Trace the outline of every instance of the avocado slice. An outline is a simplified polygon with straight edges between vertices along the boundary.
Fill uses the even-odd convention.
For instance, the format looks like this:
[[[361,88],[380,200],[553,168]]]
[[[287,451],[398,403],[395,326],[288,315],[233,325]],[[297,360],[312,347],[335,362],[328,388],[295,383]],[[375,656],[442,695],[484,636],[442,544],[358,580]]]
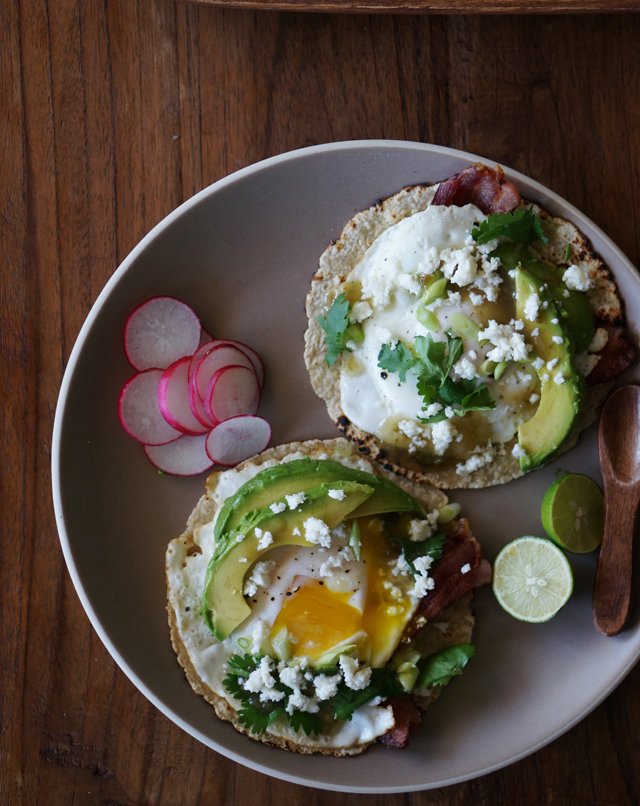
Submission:
[[[250,615],[251,610],[244,597],[244,577],[253,564],[266,553],[279,546],[296,545],[309,547],[311,543],[306,540],[304,523],[311,517],[319,518],[332,529],[350,515],[374,494],[374,487],[349,480],[341,480],[321,484],[305,492],[306,499],[298,508],[275,514],[269,506],[246,513],[232,533],[225,535],[226,539],[216,545],[216,549],[207,569],[202,604],[203,617],[215,636],[221,641]],[[273,541],[268,547],[260,549],[254,531],[256,527],[272,533]],[[344,491],[344,497],[341,501],[329,495],[329,491]]]
[[[305,492],[321,484],[343,480],[350,480],[373,487],[374,495],[362,503],[352,517],[357,517],[388,512],[411,512],[424,517],[424,511],[421,505],[402,489],[384,478],[346,466],[335,460],[315,460],[305,457],[280,464],[263,470],[239,488],[237,492],[226,500],[217,518],[214,531],[216,543],[220,542],[224,536],[235,530],[242,519],[250,512],[260,510],[277,501],[283,501],[286,494]]]
[[[491,254],[499,258],[505,269],[522,268],[542,283],[547,283],[550,295],[572,340],[575,353],[581,353],[587,349],[595,333],[594,313],[588,298],[584,292],[567,289],[562,281],[563,269],[541,258],[527,245],[503,242]]]
[[[539,405],[534,417],[518,426],[518,443],[525,453],[520,459],[520,467],[526,471],[535,468],[551,457],[569,435],[581,405],[584,383],[583,378],[574,367],[571,343],[560,323],[558,310],[545,288],[545,284],[531,273],[519,267],[515,277],[517,318],[524,322],[524,333],[528,342],[533,345],[535,355],[544,361],[545,365],[537,370],[541,385],[541,392]],[[540,307],[538,322],[530,322],[524,314],[525,305],[532,294],[537,294],[541,302],[546,302],[547,308]],[[555,364],[552,370],[547,369],[546,364],[555,359]],[[564,378],[564,382],[556,383],[554,378],[559,374]],[[532,334],[537,328],[537,336]]]

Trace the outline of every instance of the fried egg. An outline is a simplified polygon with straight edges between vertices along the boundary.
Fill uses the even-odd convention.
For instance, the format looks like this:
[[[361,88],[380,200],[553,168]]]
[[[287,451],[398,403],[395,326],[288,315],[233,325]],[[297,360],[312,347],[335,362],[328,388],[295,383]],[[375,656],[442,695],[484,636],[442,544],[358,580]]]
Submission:
[[[497,242],[477,246],[471,235],[473,227],[487,217],[475,206],[469,204],[462,207],[429,206],[389,227],[372,243],[343,285],[352,306],[352,318],[362,327],[363,341],[348,344],[351,351],[341,363],[340,388],[342,411],[355,426],[387,443],[436,458],[443,457],[462,460],[488,444],[507,443],[515,437],[519,425],[533,415],[539,395],[539,378],[527,365],[526,347],[519,331],[521,324],[515,321],[514,283],[490,255]],[[452,379],[474,380],[487,386],[496,407],[487,411],[470,411],[463,417],[448,412],[444,423],[424,424],[425,410],[415,375],[409,373],[404,381],[396,374],[379,369],[379,354],[384,345],[413,344],[417,336],[430,336],[435,341],[444,342],[448,331],[463,339],[463,352],[452,371]],[[424,307],[425,285],[436,272],[447,280],[447,293]],[[488,361],[495,365],[503,360],[509,361],[505,373],[497,380],[485,369]],[[431,321],[425,326],[419,309],[422,305]]]
[[[385,666],[397,648],[404,632],[428,586],[428,571],[424,571],[421,590],[397,549],[385,534],[383,518],[373,516],[358,518],[360,540],[356,546],[349,538],[349,532],[343,523],[331,530],[331,545],[277,546],[264,553],[252,566],[249,562],[244,578],[245,598],[252,614],[222,641],[214,638],[201,616],[201,602],[209,561],[215,548],[215,517],[194,529],[192,535],[172,541],[167,552],[166,567],[170,606],[181,643],[194,674],[216,697],[224,699],[236,713],[241,705],[224,686],[230,658],[239,653],[265,654],[294,670],[326,665],[335,667],[341,657],[348,657],[353,668],[347,673],[364,674],[370,669]],[[333,721],[322,734],[307,735],[282,720],[267,727],[270,736],[284,738],[311,749],[333,748],[341,751],[363,746],[387,732],[395,724],[391,707],[374,700],[356,709],[350,721]],[[218,512],[223,501],[266,465],[246,464],[242,470],[221,472],[212,495]],[[370,462],[355,456],[348,464],[373,472]],[[433,517],[422,531],[427,535],[433,527]],[[299,454],[291,454],[287,459],[298,458]]]

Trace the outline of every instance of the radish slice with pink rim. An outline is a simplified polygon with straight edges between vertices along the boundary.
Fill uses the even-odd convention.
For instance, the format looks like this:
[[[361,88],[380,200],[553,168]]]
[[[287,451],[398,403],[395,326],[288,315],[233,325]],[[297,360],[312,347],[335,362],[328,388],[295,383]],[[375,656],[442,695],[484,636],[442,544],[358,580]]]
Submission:
[[[254,350],[243,343],[237,341],[229,340],[214,339],[201,345],[198,350],[194,353],[189,371],[189,377],[196,373],[203,360],[214,350],[222,346],[232,347],[240,351],[249,360],[251,365],[255,371],[261,388],[264,383],[264,364],[258,355]],[[243,360],[232,363],[250,366]]]
[[[145,446],[144,450],[147,457],[154,466],[165,473],[180,476],[190,476],[202,473],[210,469],[213,464],[205,449],[205,445],[208,434],[194,436],[183,435],[177,440],[169,444],[160,446]]]
[[[216,421],[212,420],[205,408],[203,401],[198,392],[195,382],[195,378],[191,378],[188,382],[189,402],[190,408],[197,421],[209,430],[216,425]]]
[[[167,423],[162,414],[158,405],[158,387],[163,373],[162,369],[151,369],[136,374],[127,381],[121,391],[118,402],[118,417],[123,428],[133,438],[147,445],[163,445],[174,441],[180,436],[180,432]]]
[[[201,328],[199,319],[192,309],[182,301],[168,296],[158,296],[150,299],[140,305],[130,314],[124,329],[124,349],[129,362],[138,370],[153,368],[165,369],[178,359],[187,356],[191,356],[199,347],[201,336]]]
[[[225,466],[232,466],[264,450],[268,445],[271,438],[271,428],[268,422],[259,416],[247,415],[240,415],[226,420],[218,424],[209,434],[206,441],[206,451],[213,462]]]
[[[254,415],[259,407],[260,389],[254,370],[243,366],[232,365],[221,368],[212,377],[207,389],[204,400],[205,407],[212,418],[219,422],[238,415]]]
[[[199,393],[204,402],[208,387],[212,377],[218,370],[228,366],[243,366],[253,371],[253,365],[248,356],[232,345],[222,343],[215,346],[205,355],[201,357],[193,378]]]
[[[229,341],[226,343],[236,347],[246,354],[252,363],[258,379],[261,389],[264,383],[264,365],[259,355],[250,347],[242,342],[234,341]]]
[[[201,423],[194,415],[190,406],[190,393],[188,379],[188,370],[191,358],[187,356],[173,363],[163,372],[158,387],[158,406],[163,417],[172,427],[185,434],[190,435],[205,434],[212,426]]]

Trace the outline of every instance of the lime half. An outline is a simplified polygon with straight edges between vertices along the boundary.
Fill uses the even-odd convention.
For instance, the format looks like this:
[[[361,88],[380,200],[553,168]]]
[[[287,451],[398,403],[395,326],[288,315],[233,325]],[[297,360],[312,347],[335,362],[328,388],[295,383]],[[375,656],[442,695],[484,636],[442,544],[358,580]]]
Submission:
[[[603,495],[601,489],[590,477],[580,474],[568,474],[561,477],[549,487],[544,496],[541,507],[541,518],[543,526],[549,537],[561,547],[573,553],[587,553],[595,550],[601,543],[603,532]]]
[[[523,536],[506,545],[500,552],[494,563],[493,576],[493,591],[501,607],[514,617],[520,620],[530,622],[544,622],[553,617],[568,600],[573,588],[573,577],[571,567],[563,552],[548,539],[531,536]]]

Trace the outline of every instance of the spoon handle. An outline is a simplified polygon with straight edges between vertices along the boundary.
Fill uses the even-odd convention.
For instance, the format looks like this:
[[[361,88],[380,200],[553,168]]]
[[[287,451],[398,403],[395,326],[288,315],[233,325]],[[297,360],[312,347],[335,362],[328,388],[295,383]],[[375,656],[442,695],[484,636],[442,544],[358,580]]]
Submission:
[[[613,483],[608,488],[605,484],[605,503],[604,534],[597,567],[594,589],[593,612],[594,624],[601,633],[608,636],[617,634],[624,626],[629,616],[631,606],[633,539],[640,492],[640,487]]]

